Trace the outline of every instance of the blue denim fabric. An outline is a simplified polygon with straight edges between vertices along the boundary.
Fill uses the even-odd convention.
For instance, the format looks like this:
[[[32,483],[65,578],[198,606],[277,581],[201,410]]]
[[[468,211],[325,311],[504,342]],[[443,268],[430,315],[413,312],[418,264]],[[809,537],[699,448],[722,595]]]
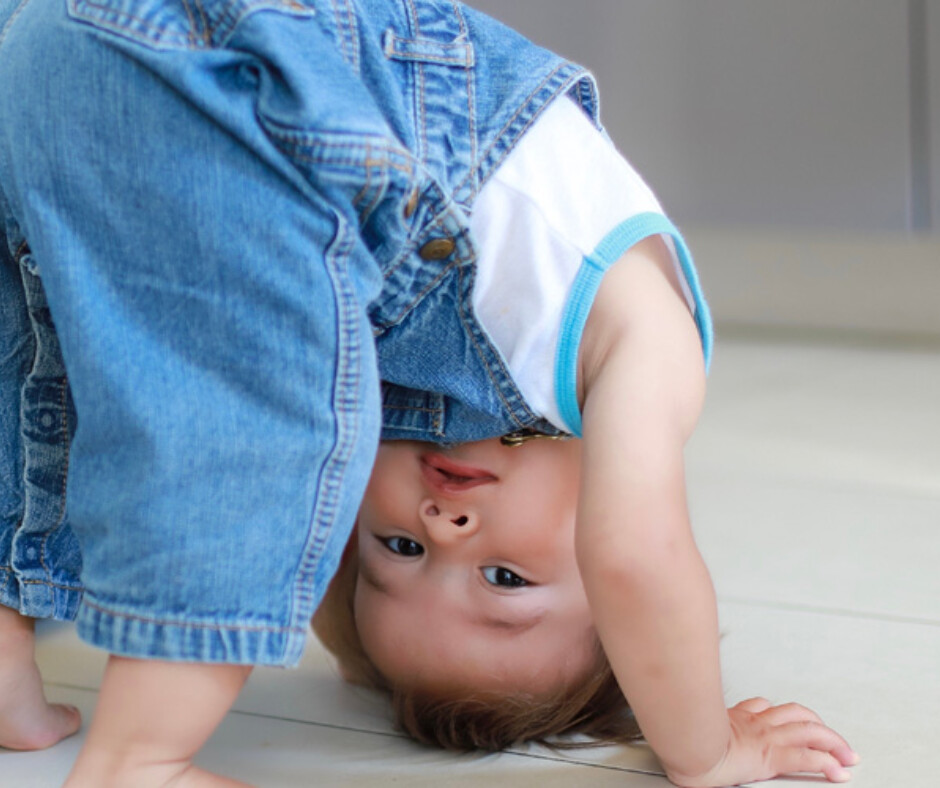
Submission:
[[[289,665],[299,660],[309,620],[339,562],[371,467],[384,412],[385,436],[456,442],[494,436],[525,426],[553,431],[527,407],[470,308],[474,253],[466,219],[479,188],[549,101],[569,91],[594,116],[594,86],[588,75],[469,8],[435,0],[0,0],[0,330],[0,602],[34,616],[76,617],[81,637],[114,653],[153,658]],[[431,254],[427,243],[452,240],[445,254]]]
[[[37,617],[73,618],[82,593],[78,578],[81,568],[81,554],[66,518],[65,491],[69,449],[75,426],[75,412],[48,306],[27,245],[17,238],[13,257],[5,246],[0,251],[0,294],[0,324],[5,328],[0,335],[0,433],[3,437],[3,450],[0,454],[0,601]]]

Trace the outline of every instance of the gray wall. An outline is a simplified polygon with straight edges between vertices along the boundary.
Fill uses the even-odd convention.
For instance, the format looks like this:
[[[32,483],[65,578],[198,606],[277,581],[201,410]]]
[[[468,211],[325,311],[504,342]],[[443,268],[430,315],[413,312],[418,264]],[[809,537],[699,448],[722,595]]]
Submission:
[[[470,0],[471,4],[517,28],[537,42],[591,68],[601,85],[602,119],[619,147],[647,178],[677,221],[702,225],[879,231],[940,230],[940,0],[546,0]],[[919,14],[930,26],[911,27]]]
[[[932,229],[936,232],[940,232],[940,0],[928,0],[928,50],[927,54],[928,66],[927,90],[930,107],[930,155],[932,162],[930,169]]]

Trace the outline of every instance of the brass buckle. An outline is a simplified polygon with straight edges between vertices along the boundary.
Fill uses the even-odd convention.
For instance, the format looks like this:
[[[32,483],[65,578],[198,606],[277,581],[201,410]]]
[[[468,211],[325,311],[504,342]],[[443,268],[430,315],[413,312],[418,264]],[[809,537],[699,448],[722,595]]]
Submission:
[[[501,436],[500,441],[502,445],[509,447],[518,447],[529,441],[536,439],[563,440],[567,440],[573,436],[568,434],[546,434],[530,429],[521,429]]]

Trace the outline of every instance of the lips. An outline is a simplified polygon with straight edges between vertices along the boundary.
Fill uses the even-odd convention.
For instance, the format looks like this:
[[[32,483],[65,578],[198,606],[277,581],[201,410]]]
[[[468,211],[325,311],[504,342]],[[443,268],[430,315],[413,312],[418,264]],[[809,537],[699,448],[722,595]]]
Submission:
[[[461,464],[454,461],[441,454],[435,453],[428,453],[420,457],[421,472],[428,483],[439,491],[447,493],[458,493],[485,484],[496,482],[498,478],[487,470]]]

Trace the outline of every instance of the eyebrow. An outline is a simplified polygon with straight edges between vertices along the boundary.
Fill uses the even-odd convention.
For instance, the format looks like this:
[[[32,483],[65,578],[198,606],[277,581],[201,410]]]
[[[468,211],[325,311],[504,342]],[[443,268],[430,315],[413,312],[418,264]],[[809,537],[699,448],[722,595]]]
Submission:
[[[522,618],[512,619],[494,615],[482,614],[471,619],[475,623],[491,629],[513,635],[518,635],[534,627],[541,622],[547,612],[547,608],[539,608],[534,612]],[[388,584],[383,581],[363,563],[359,564],[359,576],[376,591],[388,597],[395,598],[395,595]]]

